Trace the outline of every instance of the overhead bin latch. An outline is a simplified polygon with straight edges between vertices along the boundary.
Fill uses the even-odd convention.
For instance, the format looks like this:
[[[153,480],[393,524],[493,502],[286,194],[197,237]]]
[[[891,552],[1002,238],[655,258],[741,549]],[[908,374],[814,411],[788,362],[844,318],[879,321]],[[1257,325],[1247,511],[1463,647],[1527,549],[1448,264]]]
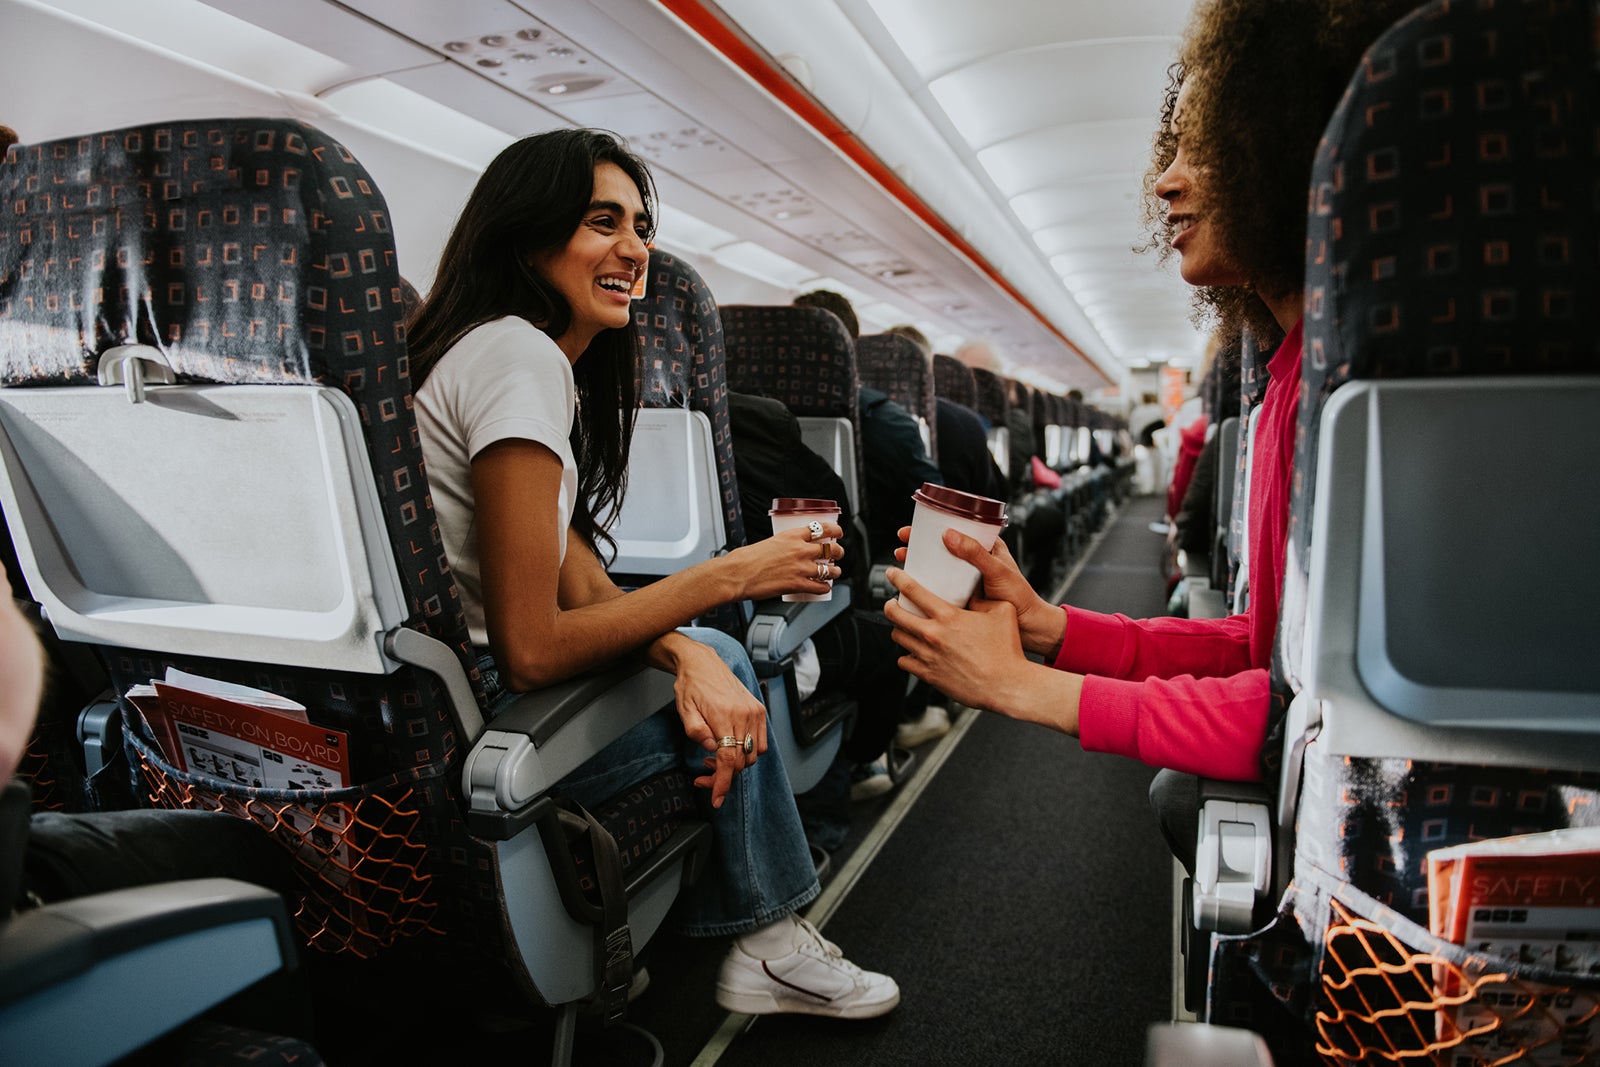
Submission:
[[[129,402],[135,404],[145,402],[145,384],[176,384],[177,378],[165,355],[156,348],[146,345],[120,345],[103,352],[98,364],[98,380],[100,385],[107,386],[121,384],[125,386]]]

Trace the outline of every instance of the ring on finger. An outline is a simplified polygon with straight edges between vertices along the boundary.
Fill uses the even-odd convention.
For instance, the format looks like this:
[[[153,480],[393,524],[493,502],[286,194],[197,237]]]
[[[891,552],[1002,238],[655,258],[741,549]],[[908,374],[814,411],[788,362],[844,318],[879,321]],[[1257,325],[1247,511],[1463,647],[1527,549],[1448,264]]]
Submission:
[[[818,559],[821,561],[831,561],[831,542],[824,542],[819,545],[820,551]]]
[[[816,576],[817,580],[825,581],[830,580],[830,574],[831,568],[829,563],[820,559],[817,563],[817,572]]]
[[[824,535],[823,525],[820,521],[814,520],[807,524],[809,535],[808,539],[812,541],[820,541]]]

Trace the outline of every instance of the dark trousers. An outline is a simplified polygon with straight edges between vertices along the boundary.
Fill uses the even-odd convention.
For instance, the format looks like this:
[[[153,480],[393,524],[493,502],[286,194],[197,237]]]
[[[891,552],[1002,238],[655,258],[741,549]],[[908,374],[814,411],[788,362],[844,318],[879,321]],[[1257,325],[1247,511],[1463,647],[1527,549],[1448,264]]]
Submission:
[[[181,810],[139,810],[68,815],[48,811],[31,817],[24,859],[23,888],[45,903],[153,883],[205,877],[228,877],[284,892],[293,889],[289,855],[252,822],[221,813]]]
[[[908,697],[909,676],[896,665],[902,651],[892,640],[892,624],[880,613],[853,609],[818,632],[813,638],[821,666],[820,690],[849,692],[859,707],[854,731],[841,748],[850,763],[867,763],[885,753],[900,721],[920,715],[928,700],[926,686],[920,686]]]

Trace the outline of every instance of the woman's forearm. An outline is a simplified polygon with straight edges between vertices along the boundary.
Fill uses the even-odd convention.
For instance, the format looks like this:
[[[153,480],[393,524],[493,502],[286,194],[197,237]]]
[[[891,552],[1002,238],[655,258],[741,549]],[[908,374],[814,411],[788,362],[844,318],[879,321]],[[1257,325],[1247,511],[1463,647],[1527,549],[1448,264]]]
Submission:
[[[527,635],[518,647],[496,647],[496,658],[510,661],[501,665],[511,689],[524,690],[552,684],[644,648],[652,665],[675,671],[674,643],[661,644],[676,629],[717,606],[738,598],[740,588],[734,565],[726,555],[702,563],[625,594],[611,585],[608,593],[578,605],[555,609],[541,626],[534,622],[509,628],[511,632]]]
[[[1079,733],[1079,707],[1084,678],[1080,675],[1056,670],[1045,665],[1030,662],[1025,669],[1016,671],[997,693],[989,709],[1019,720],[1037,723],[1073,736]]]

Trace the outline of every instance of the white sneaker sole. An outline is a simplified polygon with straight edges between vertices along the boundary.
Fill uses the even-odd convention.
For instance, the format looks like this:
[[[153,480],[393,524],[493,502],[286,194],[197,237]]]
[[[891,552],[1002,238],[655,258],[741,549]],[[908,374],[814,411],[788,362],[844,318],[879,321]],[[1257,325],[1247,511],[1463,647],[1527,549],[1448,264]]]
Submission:
[[[932,727],[909,729],[902,727],[897,730],[896,743],[905,748],[916,748],[928,742],[947,735],[950,731],[950,727],[947,723]]]
[[[847,1019],[862,1019],[878,1017],[894,1009],[900,1000],[898,987],[888,998],[877,1001],[855,1001],[842,1005],[799,998],[779,998],[769,992],[746,992],[732,990],[718,984],[716,996],[719,1006],[728,1011],[747,1015],[790,1014],[804,1014]]]

